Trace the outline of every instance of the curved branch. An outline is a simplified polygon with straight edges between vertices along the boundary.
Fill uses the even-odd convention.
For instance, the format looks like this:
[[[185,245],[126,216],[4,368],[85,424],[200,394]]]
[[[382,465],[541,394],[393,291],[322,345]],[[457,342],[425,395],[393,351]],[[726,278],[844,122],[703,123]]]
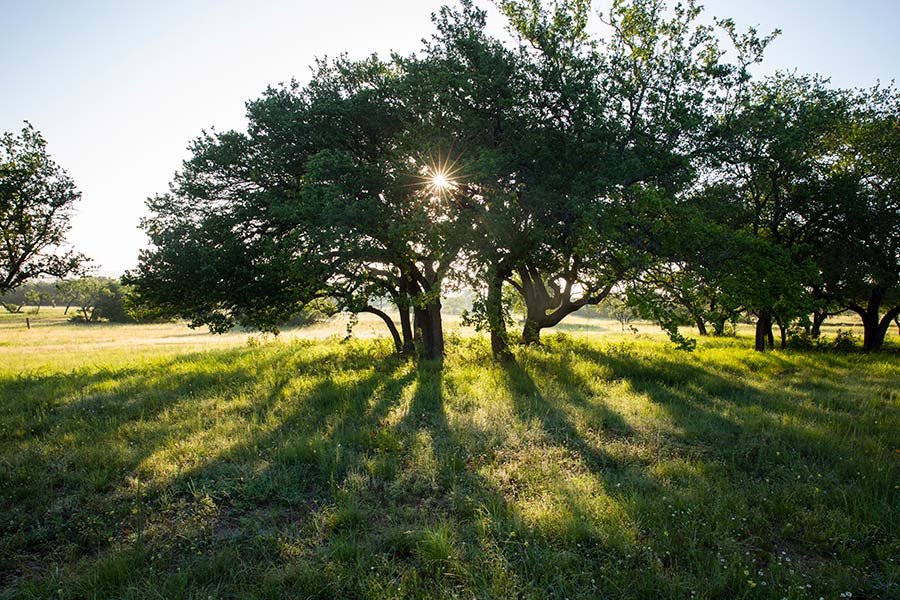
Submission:
[[[379,317],[384,321],[392,336],[397,353],[401,353],[403,349],[402,341],[398,330],[391,317],[383,311],[370,305],[367,305],[360,310],[360,312],[367,312],[375,315]]]

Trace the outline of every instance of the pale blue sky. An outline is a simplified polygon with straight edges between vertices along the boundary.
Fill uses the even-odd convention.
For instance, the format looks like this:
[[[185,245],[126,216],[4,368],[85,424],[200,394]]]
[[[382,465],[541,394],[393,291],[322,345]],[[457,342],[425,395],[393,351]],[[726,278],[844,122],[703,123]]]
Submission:
[[[52,156],[71,173],[84,196],[69,239],[107,272],[117,273],[133,266],[145,239],[136,228],[147,196],[164,191],[186,154],[185,147],[203,128],[242,128],[244,101],[258,96],[268,84],[308,77],[313,57],[348,52],[352,57],[395,50],[411,53],[431,31],[430,13],[445,2],[438,0],[259,0],[253,3],[230,0],[157,0],[153,2],[0,0],[0,20],[4,25],[0,45],[4,66],[0,73],[0,131],[19,130],[25,118],[45,133]],[[740,26],[759,25],[761,32],[779,28],[785,33],[771,48],[763,73],[782,68],[829,75],[838,86],[868,86],[879,80],[900,79],[900,7],[896,0],[706,0],[707,13],[733,17]],[[608,1],[595,0],[596,8],[605,9]],[[493,20],[498,31],[503,23]]]

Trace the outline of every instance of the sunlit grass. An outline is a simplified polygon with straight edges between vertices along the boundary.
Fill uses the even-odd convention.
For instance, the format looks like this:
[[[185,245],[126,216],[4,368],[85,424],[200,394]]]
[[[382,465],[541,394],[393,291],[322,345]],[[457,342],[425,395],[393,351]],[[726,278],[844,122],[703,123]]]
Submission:
[[[45,338],[68,349],[60,353],[26,353],[0,373],[0,597],[501,598],[778,597],[897,597],[900,572],[900,355],[821,352],[753,353],[746,338],[703,341],[695,354],[676,352],[659,336],[547,337],[542,348],[518,350],[515,364],[496,364],[483,339],[452,339],[446,364],[417,364],[393,357],[385,340],[282,341],[248,345],[245,334],[195,346],[154,343],[183,329],[178,324],[134,329],[131,339],[111,325],[88,330],[48,323]],[[15,344],[19,329],[0,332],[0,341]],[[88,347],[90,362],[70,361]]]

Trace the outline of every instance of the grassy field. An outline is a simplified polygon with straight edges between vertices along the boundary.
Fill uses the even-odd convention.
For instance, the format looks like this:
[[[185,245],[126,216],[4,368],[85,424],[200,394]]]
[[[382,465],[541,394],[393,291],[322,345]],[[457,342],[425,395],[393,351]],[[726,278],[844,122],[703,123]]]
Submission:
[[[444,365],[395,359],[382,338],[338,342],[334,324],[266,340],[237,333],[215,338],[174,324],[151,326],[75,326],[42,311],[31,330],[23,330],[20,315],[0,318],[0,598],[812,598],[900,598],[900,353],[752,352],[748,337],[703,341],[693,354],[677,352],[659,335],[598,334],[619,324],[594,324],[593,333],[549,336],[541,349],[517,349],[515,364],[494,364],[484,340],[452,332]]]

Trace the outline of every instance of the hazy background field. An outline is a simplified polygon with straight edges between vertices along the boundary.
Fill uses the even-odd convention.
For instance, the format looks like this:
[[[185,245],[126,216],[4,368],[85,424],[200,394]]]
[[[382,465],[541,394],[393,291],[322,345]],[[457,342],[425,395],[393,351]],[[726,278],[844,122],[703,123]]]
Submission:
[[[8,371],[37,368],[48,364],[60,369],[85,366],[115,357],[126,358],[139,352],[143,356],[163,356],[179,352],[246,345],[251,340],[272,340],[274,336],[238,329],[223,335],[211,334],[204,328],[190,329],[184,321],[159,324],[83,324],[69,323],[68,318],[61,307],[42,307],[37,314],[26,306],[21,313],[1,313],[0,321],[0,369]],[[629,324],[624,332],[619,321],[576,312],[556,327],[545,330],[545,335],[561,332],[596,339],[627,339],[636,337],[632,327],[642,336],[664,337],[657,325],[644,321],[635,321]],[[276,337],[281,340],[343,338],[347,335],[348,316],[340,314],[321,323],[285,329]],[[361,314],[352,331],[352,337],[362,339],[387,338],[388,334],[381,320],[371,314]],[[832,337],[838,329],[849,330],[862,338],[862,326],[852,315],[841,315],[827,320],[822,329],[823,335]],[[444,317],[446,335],[465,337],[479,335],[473,328],[462,325],[459,315],[449,314]],[[749,336],[745,343],[750,344],[754,326],[741,323],[738,327],[738,336]],[[891,326],[886,339],[888,346],[900,340],[896,327]],[[683,327],[684,334],[696,335],[696,329]],[[30,321],[31,329],[26,328],[26,318]]]

